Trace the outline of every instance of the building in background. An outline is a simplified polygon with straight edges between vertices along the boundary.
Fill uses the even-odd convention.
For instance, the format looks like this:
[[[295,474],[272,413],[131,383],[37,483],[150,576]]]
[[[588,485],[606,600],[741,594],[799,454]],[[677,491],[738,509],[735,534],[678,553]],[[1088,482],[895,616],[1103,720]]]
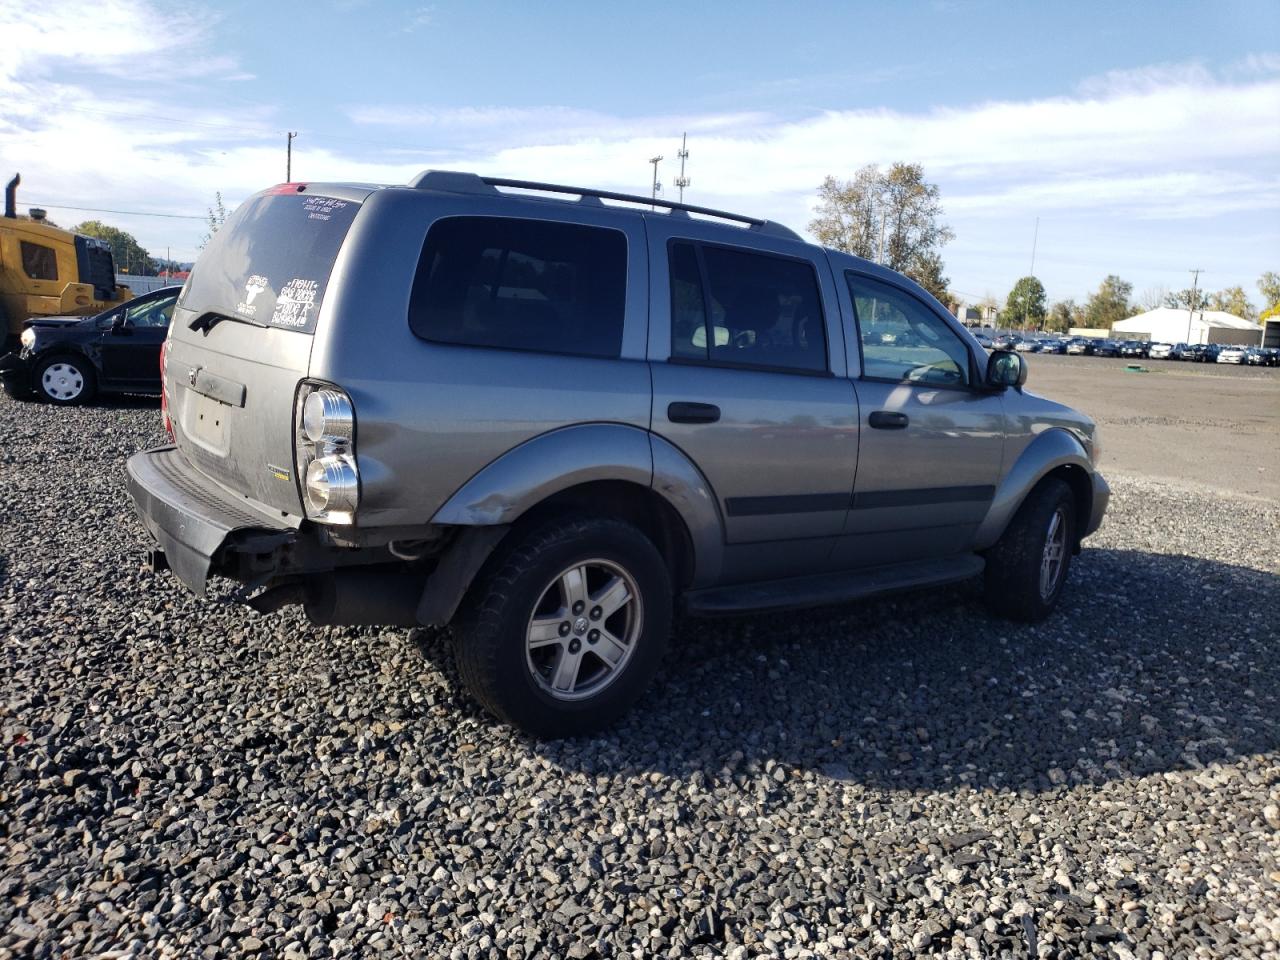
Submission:
[[[1258,324],[1222,311],[1196,311],[1192,316],[1187,309],[1162,307],[1123,320],[1112,327],[1112,335],[1118,339],[1130,339],[1172,343],[1204,344],[1209,343],[1247,345],[1252,346],[1261,344],[1263,328]]]

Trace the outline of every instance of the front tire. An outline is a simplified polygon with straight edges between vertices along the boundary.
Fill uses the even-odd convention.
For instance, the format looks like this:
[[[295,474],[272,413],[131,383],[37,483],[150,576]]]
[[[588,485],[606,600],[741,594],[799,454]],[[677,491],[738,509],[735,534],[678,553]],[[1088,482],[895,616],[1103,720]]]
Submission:
[[[643,694],[659,666],[671,628],[672,592],[667,566],[652,542],[634,527],[613,519],[579,518],[553,521],[533,528],[502,547],[478,577],[454,626],[457,664],[464,684],[488,712],[532,735],[549,739],[595,732],[615,722]]]
[[[988,607],[998,615],[1026,622],[1038,622],[1048,616],[1057,604],[1068,574],[1075,541],[1076,522],[1074,497],[1069,486],[1058,478],[1047,478],[1034,488],[1023,503],[999,541],[986,555],[985,594]]]
[[[42,399],[58,406],[72,406],[88,402],[96,393],[96,379],[92,365],[86,358],[73,355],[58,355],[46,359],[37,364],[32,381],[33,390]]]

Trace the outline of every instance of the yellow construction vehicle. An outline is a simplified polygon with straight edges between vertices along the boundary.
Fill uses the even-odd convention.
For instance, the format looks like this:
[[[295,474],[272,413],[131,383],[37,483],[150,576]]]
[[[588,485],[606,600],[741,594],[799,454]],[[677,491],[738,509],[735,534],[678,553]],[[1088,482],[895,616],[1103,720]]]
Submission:
[[[21,177],[16,174],[6,187],[4,219],[0,219],[0,343],[18,338],[25,320],[32,317],[95,314],[130,299],[132,294],[128,287],[117,284],[114,260],[109,245],[100,240],[75,234],[48,224],[43,210],[31,209],[29,217],[18,217],[16,210],[16,193]]]

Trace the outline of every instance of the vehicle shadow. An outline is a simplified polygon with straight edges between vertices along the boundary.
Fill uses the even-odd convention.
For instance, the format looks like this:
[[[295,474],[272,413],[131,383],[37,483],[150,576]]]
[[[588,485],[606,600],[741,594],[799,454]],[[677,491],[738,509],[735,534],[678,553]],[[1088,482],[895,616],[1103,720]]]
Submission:
[[[618,727],[598,737],[535,745],[537,752],[555,763],[596,773],[657,772],[718,778],[760,775],[769,761],[831,778],[898,790],[968,787],[1046,791],[1065,783],[1102,782],[1207,764],[1280,748],[1280,670],[1274,665],[1276,625],[1280,618],[1280,575],[1200,559],[1123,550],[1089,550],[1077,561],[1060,612],[1037,626],[1002,621],[986,612],[977,582],[929,594],[883,599],[825,611],[717,621],[686,621],[679,626],[658,685]]]
[[[161,397],[135,394],[110,394],[108,395],[100,395],[92,400],[89,406],[105,409],[159,409],[161,404]]]

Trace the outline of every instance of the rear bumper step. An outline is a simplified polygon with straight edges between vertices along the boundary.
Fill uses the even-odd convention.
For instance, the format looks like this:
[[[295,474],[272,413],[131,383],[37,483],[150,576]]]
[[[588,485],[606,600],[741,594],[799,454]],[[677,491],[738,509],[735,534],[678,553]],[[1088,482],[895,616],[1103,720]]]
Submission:
[[[963,581],[981,574],[985,566],[984,559],[972,553],[948,558],[915,561],[874,569],[837,572],[758,583],[703,589],[684,594],[685,609],[692,616],[711,617],[825,606],[897,592],[944,585]]]
[[[198,596],[203,596],[209,572],[223,548],[244,531],[277,535],[279,543],[288,542],[296,533],[302,519],[260,507],[222,487],[193,468],[174,446],[163,446],[136,454],[127,461],[127,487],[140,518],[164,555],[164,561],[180,580]]]

